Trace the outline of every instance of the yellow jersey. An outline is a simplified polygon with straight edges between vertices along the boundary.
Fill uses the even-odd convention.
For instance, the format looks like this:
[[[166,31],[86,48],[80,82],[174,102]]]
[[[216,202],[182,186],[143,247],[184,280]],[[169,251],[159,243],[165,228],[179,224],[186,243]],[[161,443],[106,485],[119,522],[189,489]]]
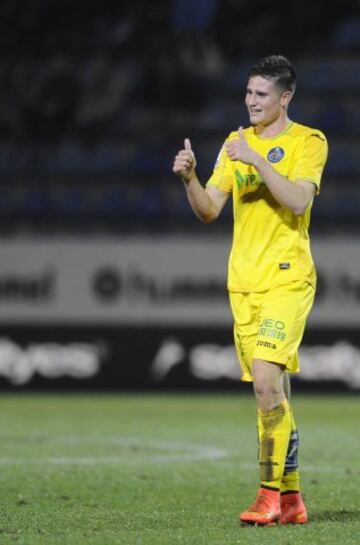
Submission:
[[[316,272],[311,254],[308,230],[310,222],[311,202],[303,215],[296,215],[288,208],[278,203],[272,195],[254,166],[230,160],[223,145],[207,185],[232,194],[234,222],[233,242],[228,265],[228,289],[232,292],[256,292],[302,280],[316,284]],[[321,131],[291,121],[283,132],[272,138],[264,138],[257,134],[252,126],[243,130],[248,144],[265,158],[275,170],[292,182],[303,180],[308,180],[315,184],[318,194],[322,173],[326,162],[328,149],[326,138]],[[227,141],[238,138],[238,133],[235,131],[229,134]]]

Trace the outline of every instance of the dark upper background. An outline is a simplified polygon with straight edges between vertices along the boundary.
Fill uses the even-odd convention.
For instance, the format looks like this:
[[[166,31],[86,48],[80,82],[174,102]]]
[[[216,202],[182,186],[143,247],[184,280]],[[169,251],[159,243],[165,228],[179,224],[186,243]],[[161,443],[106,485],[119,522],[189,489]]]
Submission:
[[[18,232],[56,233],[157,231],[205,229],[197,225],[187,204],[181,184],[171,173],[173,157],[186,137],[190,137],[199,162],[199,174],[204,182],[210,174],[220,146],[229,132],[248,123],[243,101],[248,68],[260,57],[272,53],[280,53],[289,57],[297,68],[298,88],[289,113],[293,120],[322,129],[329,139],[330,156],[323,180],[323,190],[314,207],[312,231],[319,232],[331,229],[360,230],[360,2],[356,0],[304,2],[220,0],[135,0],[131,2],[80,0],[2,0],[0,6],[0,232],[4,234]],[[231,221],[230,205],[217,225],[204,228],[213,232],[228,227]]]

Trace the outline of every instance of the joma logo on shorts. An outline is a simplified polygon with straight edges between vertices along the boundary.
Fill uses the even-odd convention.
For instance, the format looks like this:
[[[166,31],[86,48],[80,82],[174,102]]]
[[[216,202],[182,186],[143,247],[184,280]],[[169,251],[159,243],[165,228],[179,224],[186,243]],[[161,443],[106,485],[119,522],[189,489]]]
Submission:
[[[267,348],[275,349],[278,347],[275,344],[265,341],[258,340],[257,345],[258,346],[263,346]]]

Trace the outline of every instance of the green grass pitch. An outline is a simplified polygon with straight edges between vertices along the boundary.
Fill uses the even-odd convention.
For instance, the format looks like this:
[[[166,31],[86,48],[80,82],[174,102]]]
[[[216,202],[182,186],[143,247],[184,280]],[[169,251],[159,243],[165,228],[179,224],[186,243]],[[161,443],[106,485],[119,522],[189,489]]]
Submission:
[[[357,396],[293,396],[293,405],[300,432],[301,445],[302,485],[311,520],[307,526],[279,526],[266,528],[240,527],[237,513],[253,500],[258,484],[256,461],[257,447],[255,427],[256,407],[251,394],[233,394],[63,395],[3,394],[0,400],[1,437],[0,448],[0,544],[49,545],[116,545],[231,545],[240,544],[279,545],[358,544],[360,534],[360,438],[359,434],[360,406]]]

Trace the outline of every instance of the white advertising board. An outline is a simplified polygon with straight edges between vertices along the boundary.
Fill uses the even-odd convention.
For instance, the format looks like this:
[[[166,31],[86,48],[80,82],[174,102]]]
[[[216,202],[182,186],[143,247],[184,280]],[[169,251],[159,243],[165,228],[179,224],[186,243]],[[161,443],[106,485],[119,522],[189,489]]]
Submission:
[[[0,324],[61,323],[65,322],[86,324],[97,323],[156,325],[224,325],[232,322],[226,289],[226,270],[231,238],[224,236],[211,237],[188,235],[158,237],[124,237],[76,239],[67,238],[29,239],[3,239],[0,246]],[[319,275],[319,287],[317,300],[309,321],[312,326],[360,326],[360,237],[313,238],[312,248]]]

